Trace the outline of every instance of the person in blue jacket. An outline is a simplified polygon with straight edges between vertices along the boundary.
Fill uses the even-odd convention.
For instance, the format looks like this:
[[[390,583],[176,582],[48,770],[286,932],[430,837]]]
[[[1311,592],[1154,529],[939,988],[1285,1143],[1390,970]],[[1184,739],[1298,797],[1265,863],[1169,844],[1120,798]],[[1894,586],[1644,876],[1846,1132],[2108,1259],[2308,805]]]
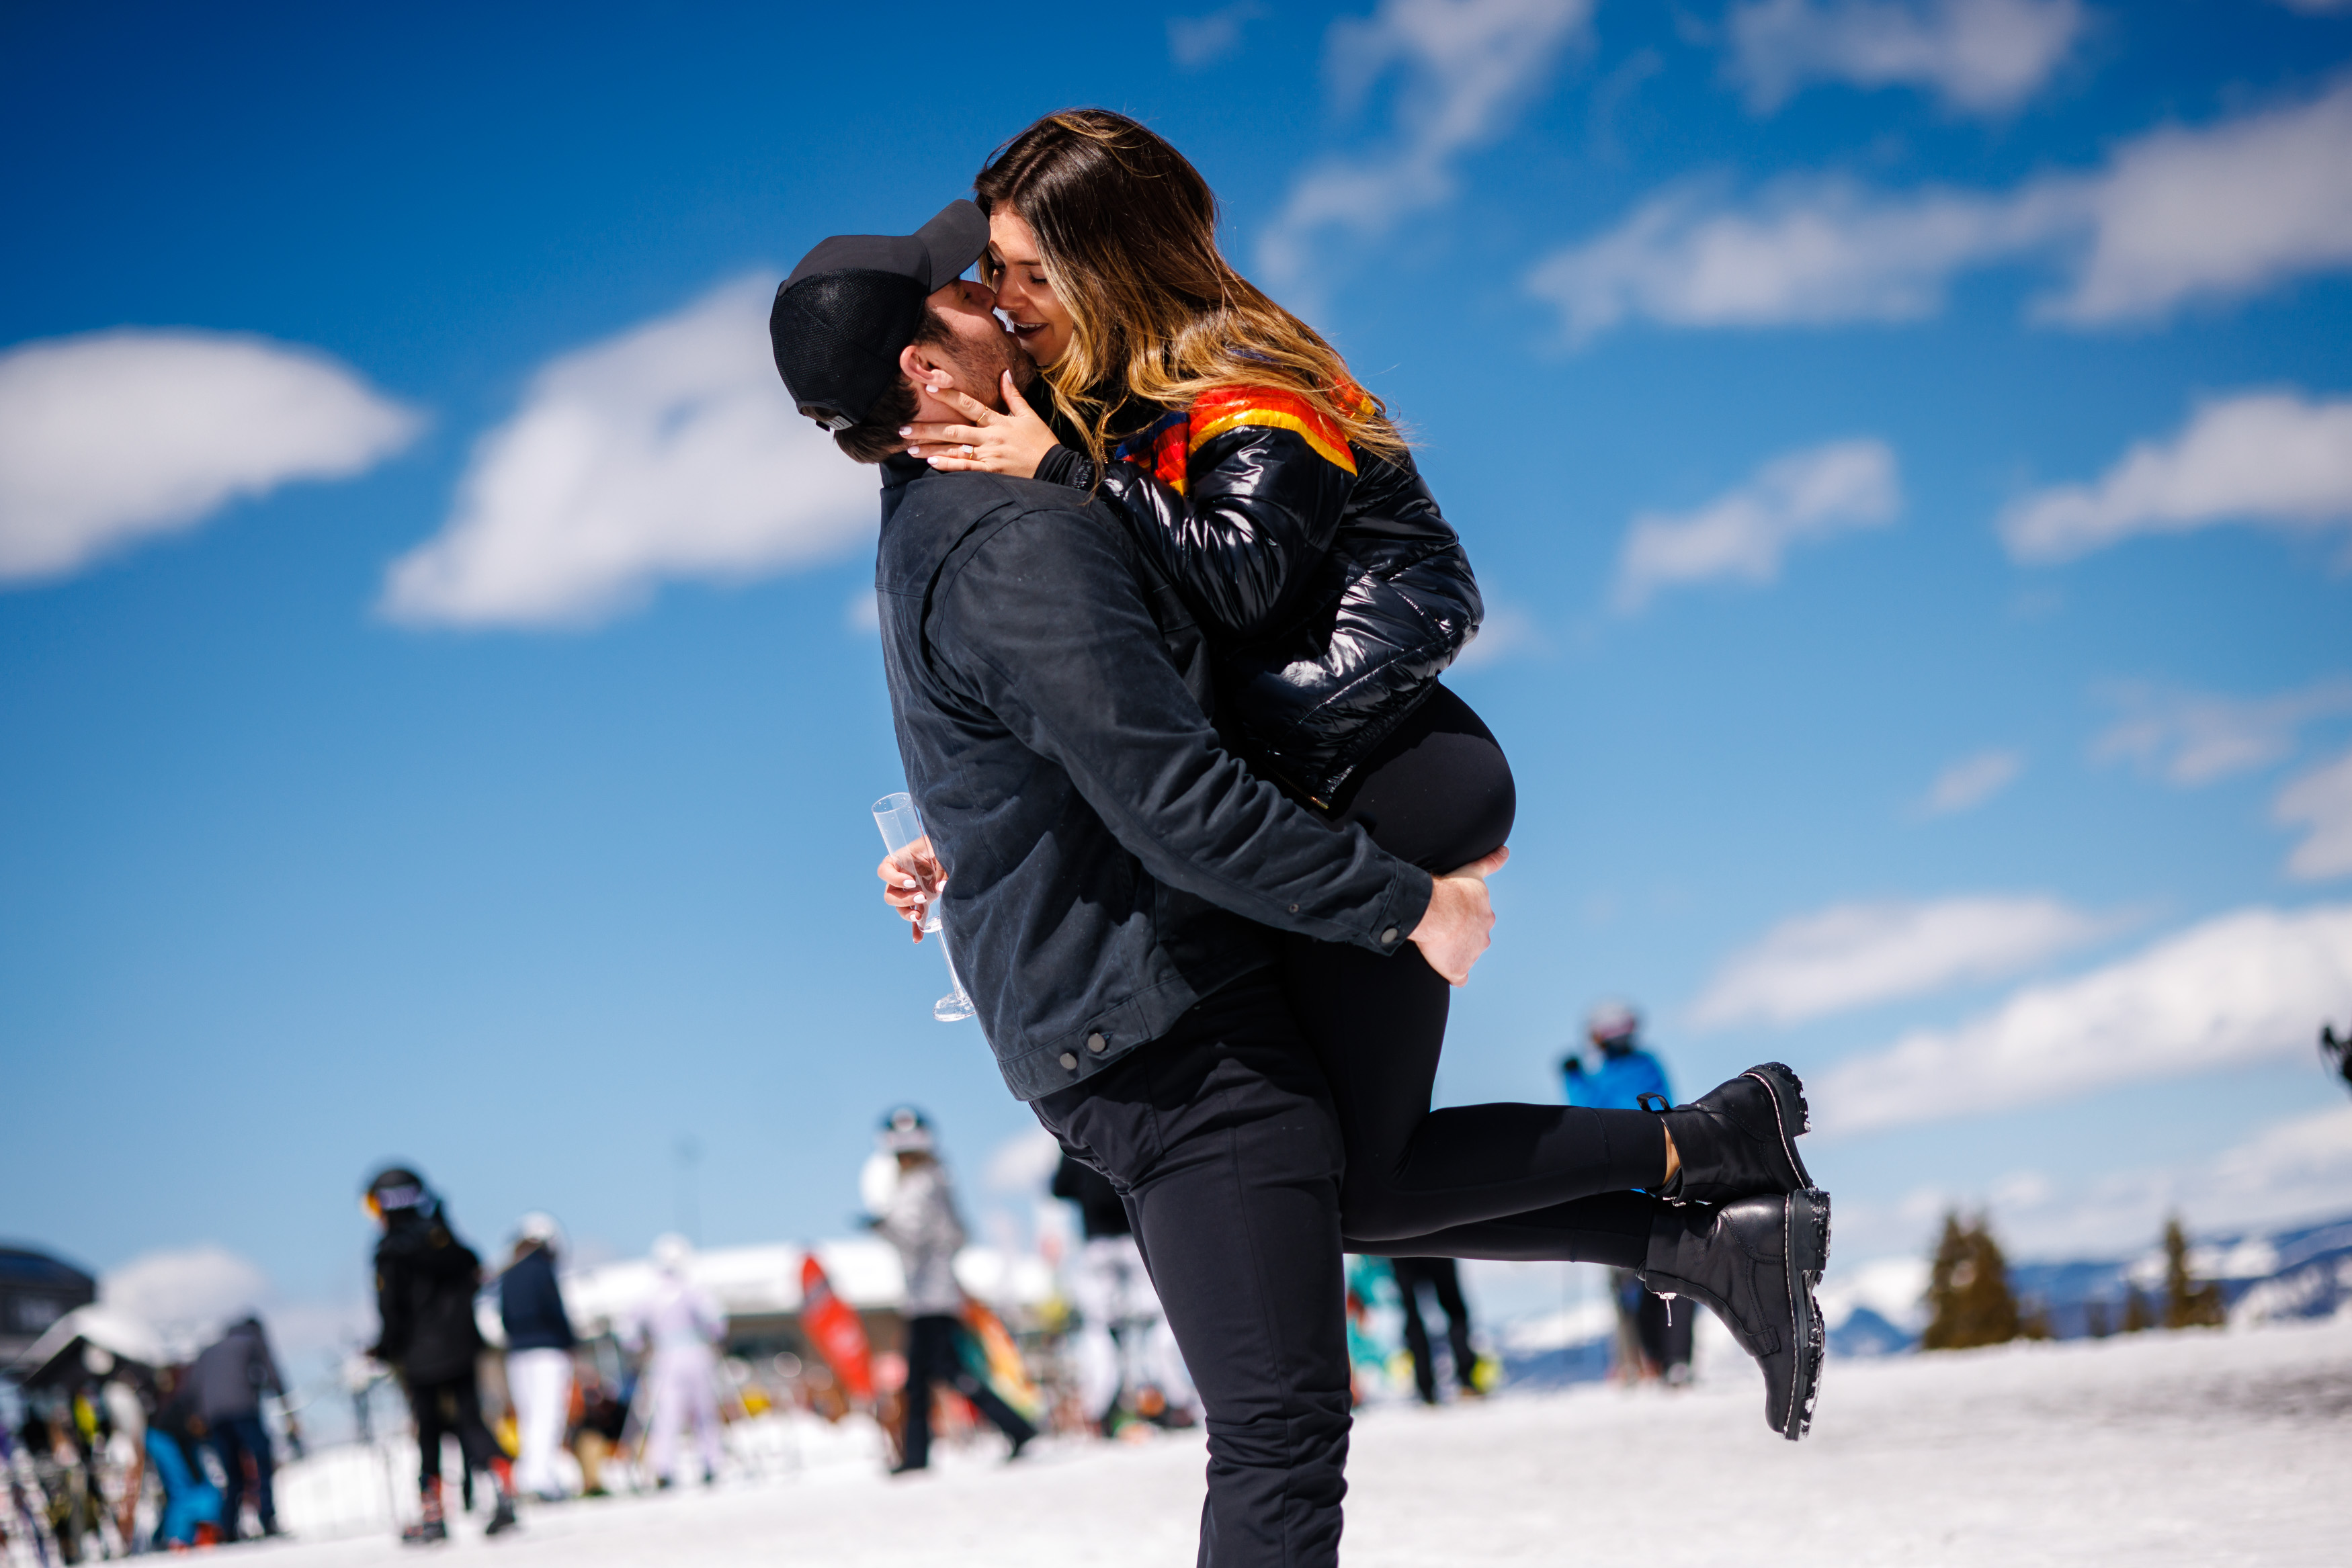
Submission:
[[[1588,1017],[1587,1032],[1598,1060],[1589,1068],[1582,1053],[1572,1050],[1561,1061],[1567,1100],[1573,1105],[1601,1109],[1650,1109],[1664,1111],[1674,1103],[1667,1076],[1660,1060],[1640,1043],[1640,1016],[1629,1003],[1612,1000],[1599,1004]],[[1629,1378],[1661,1377],[1676,1387],[1690,1381],[1695,1303],[1684,1302],[1679,1310],[1645,1289],[1633,1270],[1610,1270],[1620,1329],[1621,1373]]]
[[[507,1373],[521,1450],[514,1469],[517,1488],[546,1501],[567,1496],[564,1479],[554,1463],[570,1419],[575,1338],[557,1278],[561,1229],[551,1215],[533,1210],[520,1220],[512,1260],[498,1280],[500,1314],[507,1339]]]

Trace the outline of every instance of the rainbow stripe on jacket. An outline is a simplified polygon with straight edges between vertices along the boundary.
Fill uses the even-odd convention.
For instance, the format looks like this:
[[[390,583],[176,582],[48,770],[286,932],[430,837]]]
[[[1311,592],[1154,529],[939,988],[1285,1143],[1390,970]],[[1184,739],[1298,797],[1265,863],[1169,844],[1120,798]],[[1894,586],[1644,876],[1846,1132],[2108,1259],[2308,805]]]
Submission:
[[[1248,426],[1286,429],[1297,433],[1321,456],[1353,476],[1358,467],[1342,425],[1294,389],[1257,385],[1234,385],[1212,389],[1188,409],[1171,412],[1112,448],[1111,459],[1133,464],[1181,496],[1187,491],[1191,456],[1205,443],[1234,429]],[[1371,404],[1370,397],[1351,382],[1335,388],[1337,399],[1360,410]]]

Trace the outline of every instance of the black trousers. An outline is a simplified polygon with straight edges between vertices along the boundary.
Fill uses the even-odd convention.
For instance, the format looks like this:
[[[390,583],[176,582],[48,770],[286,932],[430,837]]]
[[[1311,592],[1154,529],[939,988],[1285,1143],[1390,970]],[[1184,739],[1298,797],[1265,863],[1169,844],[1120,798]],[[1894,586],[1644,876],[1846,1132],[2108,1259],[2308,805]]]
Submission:
[[[1425,1404],[1438,1402],[1432,1343],[1421,1312],[1420,1296],[1424,1287],[1433,1294],[1438,1307],[1444,1312],[1455,1384],[1465,1392],[1475,1392],[1475,1354],[1471,1343],[1469,1312],[1461,1288],[1457,1263],[1451,1258],[1392,1258],[1391,1265],[1400,1291],[1405,1343],[1412,1358],[1417,1392]]]
[[[930,1442],[931,1389],[935,1384],[945,1382],[971,1401],[984,1417],[1016,1443],[1024,1443],[1036,1435],[1035,1428],[962,1364],[959,1341],[965,1331],[957,1317],[942,1314],[925,1314],[908,1320],[908,1378],[905,1389],[906,1415],[901,1463],[907,1469],[926,1468]]]
[[[468,1469],[496,1472],[493,1461],[502,1462],[505,1457],[483,1419],[475,1375],[469,1372],[452,1378],[428,1383],[410,1383],[408,1395],[419,1447],[420,1483],[427,1491],[436,1487],[441,1477],[443,1437],[455,1435]]]
[[[1210,1458],[1198,1562],[1217,1568],[1322,1568],[1337,1561],[1350,1416],[1339,1207],[1343,1151],[1324,1077],[1270,971],[1238,981],[1192,1009],[1171,1031],[1079,1085],[1033,1103],[1040,1121],[1076,1156],[1104,1173],[1120,1192],[1163,1309],[1202,1397]]]
[[[1568,1256],[1525,1234],[1529,1211],[1545,1211],[1537,1231],[1621,1233],[1633,1219],[1622,1201],[1586,1215],[1554,1207],[1593,1196],[1655,1186],[1663,1173],[1665,1144],[1659,1120],[1647,1113],[1505,1103],[1432,1110],[1430,1103],[1444,1040],[1451,988],[1410,945],[1391,956],[1294,936],[1285,938],[1285,989],[1328,1082],[1348,1152],[1341,1202],[1349,1249],[1369,1253],[1547,1258]],[[1360,766],[1334,804],[1333,820],[1360,824],[1385,851],[1440,873],[1476,860],[1506,841],[1516,813],[1515,784],[1502,749],[1474,711],[1442,685]],[[1459,1228],[1515,1216],[1521,1223],[1504,1233]]]
[[[210,1440],[222,1465],[226,1481],[222,1502],[223,1534],[232,1540],[237,1535],[247,1483],[247,1466],[250,1460],[257,1521],[265,1532],[275,1531],[274,1455],[262,1418],[257,1415],[219,1417],[209,1423]]]

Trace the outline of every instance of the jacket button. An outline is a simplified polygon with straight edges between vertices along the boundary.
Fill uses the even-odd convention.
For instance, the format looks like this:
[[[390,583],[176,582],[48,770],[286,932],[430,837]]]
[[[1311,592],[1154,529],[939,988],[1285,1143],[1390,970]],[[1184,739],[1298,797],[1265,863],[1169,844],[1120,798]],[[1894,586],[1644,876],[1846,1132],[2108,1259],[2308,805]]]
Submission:
[[[1075,1071],[1078,1066],[1078,1059],[1074,1053],[1065,1052],[1058,1057],[1059,1063],[1065,1070]]]
[[[1288,906],[1288,913],[1295,915],[1298,913],[1300,908],[1299,904],[1294,903]]]
[[[1107,1049],[1108,1040],[1103,1033],[1097,1031],[1089,1034],[1086,1042],[1087,1050],[1092,1053],[1099,1054]]]
[[[1398,928],[1391,925],[1381,934],[1380,940],[1383,946],[1392,946],[1398,941],[1400,935]]]

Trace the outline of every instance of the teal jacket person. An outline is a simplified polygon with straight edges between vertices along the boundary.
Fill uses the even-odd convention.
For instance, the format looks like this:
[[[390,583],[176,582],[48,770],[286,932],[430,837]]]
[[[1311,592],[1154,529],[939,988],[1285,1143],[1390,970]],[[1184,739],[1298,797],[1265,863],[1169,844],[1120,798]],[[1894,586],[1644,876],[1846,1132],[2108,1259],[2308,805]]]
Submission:
[[[1629,1005],[1612,1001],[1596,1008],[1588,1021],[1588,1034],[1598,1053],[1598,1062],[1589,1068],[1581,1052],[1570,1051],[1560,1062],[1567,1099],[1572,1105],[1596,1109],[1643,1110],[1645,1094],[1659,1097],[1652,1108],[1662,1109],[1674,1103],[1665,1071],[1655,1056],[1639,1046],[1639,1014]]]

